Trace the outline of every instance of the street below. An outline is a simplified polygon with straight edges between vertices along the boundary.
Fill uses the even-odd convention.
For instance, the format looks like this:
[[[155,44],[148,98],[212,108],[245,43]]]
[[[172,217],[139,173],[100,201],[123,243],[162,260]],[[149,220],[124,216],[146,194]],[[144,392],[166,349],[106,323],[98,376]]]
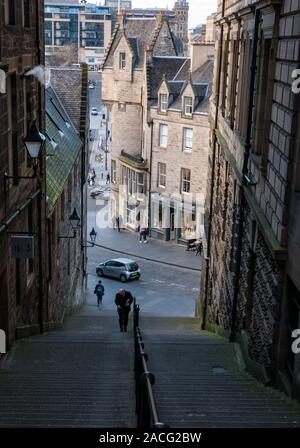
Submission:
[[[110,227],[109,206],[109,201],[99,198],[94,199],[89,195],[95,186],[106,186],[106,174],[110,172],[110,156],[108,152],[108,171],[105,170],[105,155],[103,150],[99,149],[103,140],[105,143],[106,125],[101,116],[107,112],[101,103],[101,78],[98,72],[89,72],[89,80],[94,83],[95,88],[89,89],[89,97],[90,109],[95,106],[99,111],[97,116],[90,115],[90,128],[93,139],[90,143],[90,173],[94,168],[96,175],[95,184],[88,187],[88,215],[87,224],[88,234],[94,226],[97,233],[96,244],[103,246],[88,249],[88,306],[97,307],[97,301],[93,291],[99,279],[96,273],[96,268],[99,263],[116,258],[131,258],[139,264],[141,271],[141,278],[124,284],[118,280],[105,277],[101,279],[105,288],[105,294],[102,308],[99,312],[115,309],[114,300],[116,292],[121,288],[129,289],[141,307],[142,313],[158,316],[191,317],[195,315],[195,302],[199,294],[200,289],[201,259],[193,252],[189,253],[182,247],[170,242],[148,239],[148,244],[139,244],[139,234],[123,229],[120,233]],[[102,160],[98,157],[102,155]]]

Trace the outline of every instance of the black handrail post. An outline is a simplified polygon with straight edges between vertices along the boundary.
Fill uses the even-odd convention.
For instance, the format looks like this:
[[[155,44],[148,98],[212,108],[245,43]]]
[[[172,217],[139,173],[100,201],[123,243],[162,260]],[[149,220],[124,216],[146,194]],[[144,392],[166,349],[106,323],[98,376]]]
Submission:
[[[140,308],[135,299],[134,300],[133,316],[134,336],[134,366],[135,384],[136,402],[137,424],[137,429],[162,428],[169,428],[164,423],[160,422],[153,390],[153,386],[155,382],[155,378],[153,374],[149,372],[147,364],[148,358],[147,354],[144,351],[144,345],[139,325],[139,316]]]

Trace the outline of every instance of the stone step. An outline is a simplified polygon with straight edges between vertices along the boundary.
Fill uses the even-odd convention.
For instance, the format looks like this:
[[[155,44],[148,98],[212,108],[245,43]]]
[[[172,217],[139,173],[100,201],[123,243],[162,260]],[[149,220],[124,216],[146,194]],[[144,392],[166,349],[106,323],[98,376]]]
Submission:
[[[179,427],[191,427],[196,428],[211,427],[300,427],[300,405],[274,389],[262,385],[252,378],[245,370],[237,356],[237,347],[219,336],[206,332],[201,332],[197,319],[181,319],[171,318],[155,319],[143,318],[140,325],[146,352],[149,358],[148,365],[150,371],[154,373],[156,380],[154,387],[154,391],[161,421],[174,428]]]

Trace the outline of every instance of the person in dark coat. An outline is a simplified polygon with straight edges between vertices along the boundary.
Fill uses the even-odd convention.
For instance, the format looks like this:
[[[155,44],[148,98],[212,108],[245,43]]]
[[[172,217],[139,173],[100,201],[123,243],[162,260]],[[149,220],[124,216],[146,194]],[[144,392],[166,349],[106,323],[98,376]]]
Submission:
[[[120,231],[120,218],[118,217],[116,217],[116,223],[118,231],[119,233]]]
[[[125,289],[120,289],[116,295],[115,299],[115,303],[117,307],[117,310],[119,317],[120,332],[126,332],[127,331],[128,321],[128,317],[131,309],[131,305],[133,301],[133,297],[131,293],[128,291],[123,290]]]
[[[94,294],[96,294],[97,298],[97,302],[99,308],[100,303],[102,305],[103,296],[105,291],[104,286],[103,286],[101,281],[99,280],[98,284],[95,287]]]

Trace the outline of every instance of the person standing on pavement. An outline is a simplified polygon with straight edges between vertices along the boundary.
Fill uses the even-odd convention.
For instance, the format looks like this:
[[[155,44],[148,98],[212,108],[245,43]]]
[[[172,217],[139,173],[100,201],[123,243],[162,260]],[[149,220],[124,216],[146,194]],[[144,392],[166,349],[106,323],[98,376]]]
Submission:
[[[140,239],[139,241],[140,243],[144,242],[142,243],[147,243],[147,231],[146,227],[142,226],[140,228]]]
[[[106,182],[107,184],[110,183],[110,174],[108,173],[106,177]]]
[[[131,305],[133,301],[133,297],[131,293],[128,291],[123,290],[125,289],[120,289],[116,295],[115,299],[115,303],[117,307],[117,310],[119,318],[120,331],[123,332],[127,332],[128,321],[128,317],[131,309]]]
[[[100,303],[102,306],[102,301],[105,290],[103,284],[102,286],[102,282],[99,280],[98,284],[95,287],[94,294],[98,295],[97,296],[97,304],[99,308]]]
[[[92,185],[96,184],[95,183],[95,181],[96,175],[95,170],[93,168],[91,177]]]
[[[120,217],[116,217],[116,223],[118,231],[119,233],[120,231]]]

